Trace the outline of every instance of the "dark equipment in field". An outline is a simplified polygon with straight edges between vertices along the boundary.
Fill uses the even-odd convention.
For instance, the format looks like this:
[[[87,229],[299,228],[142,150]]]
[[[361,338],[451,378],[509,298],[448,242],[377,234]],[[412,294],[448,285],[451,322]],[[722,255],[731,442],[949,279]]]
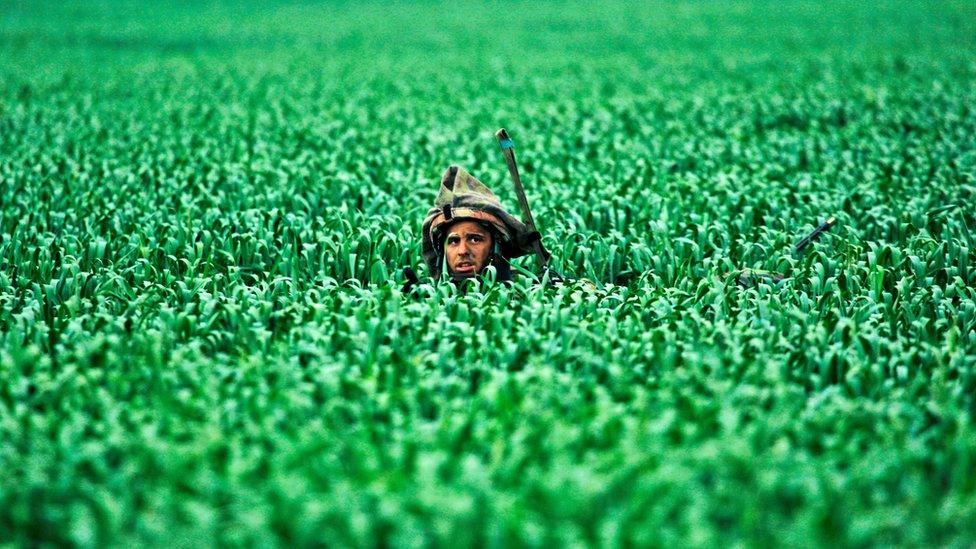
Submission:
[[[737,284],[744,288],[752,287],[759,282],[774,283],[779,283],[787,277],[781,273],[776,272],[750,269],[743,269],[738,272]],[[822,235],[836,224],[836,218],[832,216],[799,241],[794,247],[794,254],[799,254]]]
[[[836,217],[831,217],[815,229],[794,246],[794,253],[799,254],[822,234],[831,228],[836,222]]]

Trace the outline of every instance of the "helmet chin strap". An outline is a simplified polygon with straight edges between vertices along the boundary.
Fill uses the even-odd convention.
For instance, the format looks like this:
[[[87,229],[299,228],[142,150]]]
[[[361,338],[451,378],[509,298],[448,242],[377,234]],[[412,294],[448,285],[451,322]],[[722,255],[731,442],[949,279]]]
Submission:
[[[501,255],[501,247],[496,241],[491,254],[486,262],[486,267],[490,265],[495,267],[496,273],[496,281],[510,281],[512,278],[510,263]]]
[[[507,263],[502,255],[501,248],[498,235],[493,232],[491,232],[493,243],[490,254],[486,259],[485,264],[479,272],[484,272],[485,269],[490,266],[494,266],[498,272],[501,268],[502,263],[507,270],[508,266]]]

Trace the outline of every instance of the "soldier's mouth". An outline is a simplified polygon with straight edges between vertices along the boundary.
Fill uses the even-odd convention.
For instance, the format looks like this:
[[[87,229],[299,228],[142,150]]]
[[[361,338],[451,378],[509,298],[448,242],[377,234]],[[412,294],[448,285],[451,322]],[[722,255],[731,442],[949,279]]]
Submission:
[[[460,274],[473,273],[475,268],[474,264],[470,262],[459,262],[455,268],[455,272]]]

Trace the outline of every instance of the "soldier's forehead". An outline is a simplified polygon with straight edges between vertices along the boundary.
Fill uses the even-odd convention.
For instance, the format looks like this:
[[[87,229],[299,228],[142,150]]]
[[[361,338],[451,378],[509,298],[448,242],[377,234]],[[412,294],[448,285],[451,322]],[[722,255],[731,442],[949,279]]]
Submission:
[[[476,233],[483,234],[488,234],[488,231],[478,223],[471,221],[460,221],[448,229],[448,235]]]

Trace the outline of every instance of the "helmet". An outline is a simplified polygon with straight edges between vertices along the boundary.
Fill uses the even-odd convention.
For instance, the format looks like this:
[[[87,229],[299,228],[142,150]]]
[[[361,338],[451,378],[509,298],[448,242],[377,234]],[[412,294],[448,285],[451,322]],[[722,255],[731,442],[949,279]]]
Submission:
[[[441,275],[441,265],[443,257],[443,243],[446,228],[459,221],[466,220],[475,221],[488,228],[495,240],[493,254],[507,260],[525,255],[532,250],[527,246],[539,235],[530,233],[522,221],[508,213],[491,190],[463,168],[453,165],[445,171],[441,181],[440,191],[435,201],[435,206],[429,210],[422,227],[422,253],[432,277],[438,279]]]

